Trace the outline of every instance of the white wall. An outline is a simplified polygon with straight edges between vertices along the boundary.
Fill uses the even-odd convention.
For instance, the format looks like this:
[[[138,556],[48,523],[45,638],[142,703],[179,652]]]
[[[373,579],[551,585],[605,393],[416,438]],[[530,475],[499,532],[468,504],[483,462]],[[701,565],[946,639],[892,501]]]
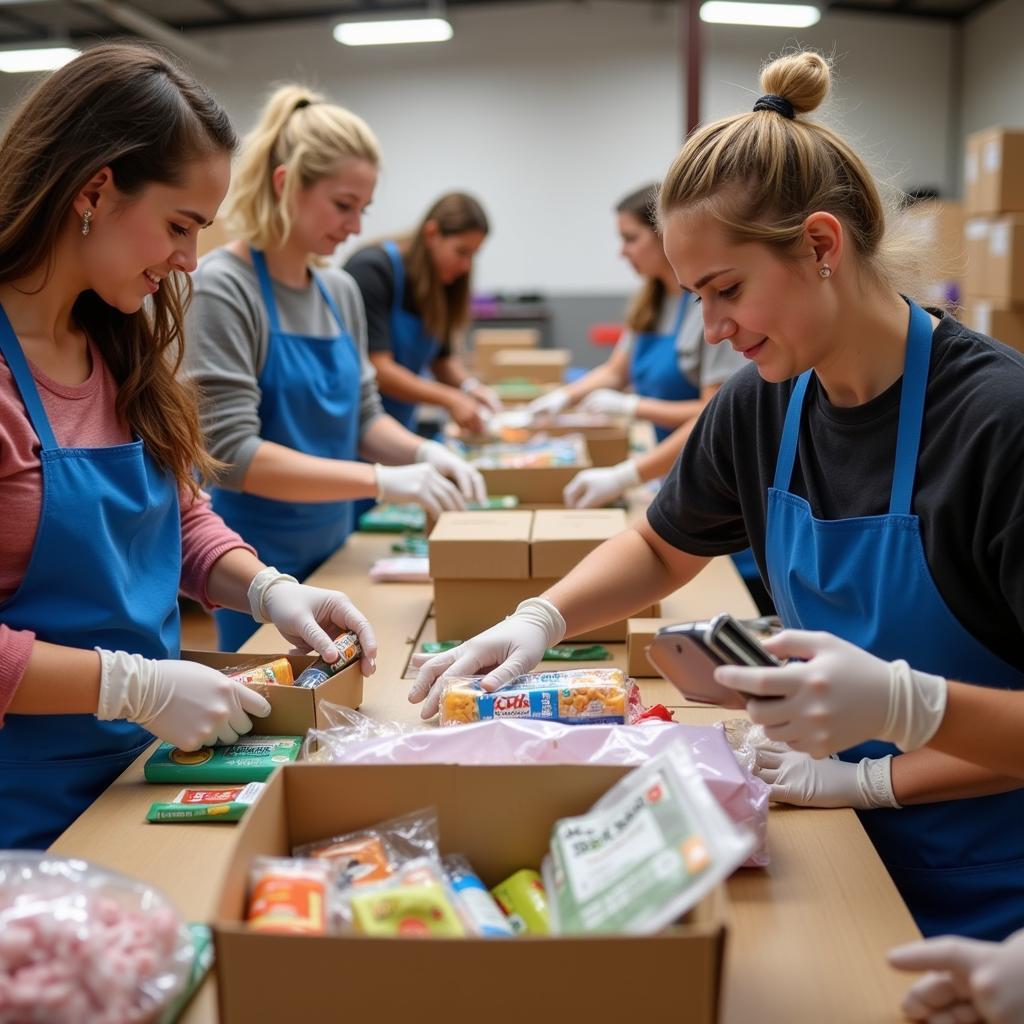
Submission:
[[[1001,0],[988,6],[968,20],[964,32],[963,134],[996,125],[1024,126],[1024,51],[1021,44],[1024,39],[1024,4],[1019,0]]]
[[[270,81],[305,79],[365,116],[382,140],[386,166],[366,235],[396,232],[413,224],[433,197],[452,187],[479,193],[491,215],[495,230],[478,263],[478,288],[586,293],[628,291],[634,280],[618,256],[611,206],[623,193],[663,172],[682,139],[683,102],[679,34],[675,13],[645,0],[595,0],[587,5],[555,1],[452,10],[455,39],[439,46],[350,49],[333,43],[327,22],[206,33],[196,39],[229,57],[227,70],[197,68],[243,130],[252,123]],[[834,14],[800,36],[799,42],[835,52],[841,58],[839,92],[830,120],[855,139],[879,171],[901,185],[929,183],[948,189],[951,180],[948,111],[952,27],[920,20]],[[703,116],[712,118],[747,109],[757,94],[757,75],[762,59],[796,41],[781,30],[706,27]]]

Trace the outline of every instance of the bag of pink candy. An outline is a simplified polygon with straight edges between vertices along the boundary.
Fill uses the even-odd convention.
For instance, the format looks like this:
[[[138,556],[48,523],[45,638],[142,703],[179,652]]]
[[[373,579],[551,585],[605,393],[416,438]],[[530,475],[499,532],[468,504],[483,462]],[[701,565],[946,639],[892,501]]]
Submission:
[[[745,866],[766,866],[769,862],[766,840],[770,788],[737,760],[722,728],[653,721],[637,725],[566,725],[558,722],[526,719],[497,719],[462,725],[454,729],[419,728],[394,722],[379,722],[350,708],[323,702],[320,709],[331,726],[323,730],[309,730],[303,757],[314,762],[376,764],[440,763],[501,765],[549,763],[566,764],[639,765],[681,737],[687,744],[692,758],[712,794],[733,821],[752,831],[758,844]]]
[[[143,1024],[154,1021],[186,986],[194,950],[188,932],[172,905],[157,889],[81,860],[56,858],[29,852],[0,852],[0,1024]]]

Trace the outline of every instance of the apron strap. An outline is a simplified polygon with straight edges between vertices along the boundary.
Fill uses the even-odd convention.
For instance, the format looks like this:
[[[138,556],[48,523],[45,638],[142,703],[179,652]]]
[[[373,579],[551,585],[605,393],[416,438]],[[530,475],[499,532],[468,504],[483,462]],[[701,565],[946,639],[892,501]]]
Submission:
[[[910,313],[901,396],[895,463],[889,511],[889,515],[909,515],[910,510],[922,429],[932,344],[932,326],[928,314],[914,302],[909,302]]]
[[[321,278],[315,271],[311,271],[313,279],[323,299],[338,325],[340,332],[347,334],[348,332],[344,319],[338,306],[334,298],[330,293],[326,285]]]
[[[404,266],[397,243],[391,240],[386,240],[382,247],[389,257],[393,271],[393,299],[392,306],[393,310],[401,310],[403,306],[405,287],[405,273]]]
[[[250,256],[258,277],[262,297],[268,318],[271,332],[280,333],[281,329],[277,306],[273,291],[272,283],[263,252],[250,247]]]
[[[812,371],[808,370],[799,376],[789,401],[778,456],[773,487],[777,490],[785,491],[789,490],[798,444],[799,430],[804,399]]]
[[[0,351],[8,365],[33,427],[44,451],[55,450],[59,448],[29,366],[13,328],[4,310],[0,306]]]

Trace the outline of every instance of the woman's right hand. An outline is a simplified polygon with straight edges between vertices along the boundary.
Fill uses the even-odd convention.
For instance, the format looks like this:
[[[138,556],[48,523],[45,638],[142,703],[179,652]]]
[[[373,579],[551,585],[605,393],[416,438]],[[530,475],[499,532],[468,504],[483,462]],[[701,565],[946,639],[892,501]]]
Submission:
[[[177,660],[155,660],[120,651],[114,652],[96,648],[101,660],[100,694],[97,715],[100,720],[126,719],[143,726],[160,739],[184,750],[192,750],[219,742],[232,743],[253,727],[249,716],[266,717],[272,708],[262,695],[212,668],[197,663]]]
[[[442,511],[465,510],[465,501],[457,486],[434,466],[426,462],[401,466],[391,466],[375,465],[379,501],[398,504],[414,503],[421,505],[432,519],[436,519]]]

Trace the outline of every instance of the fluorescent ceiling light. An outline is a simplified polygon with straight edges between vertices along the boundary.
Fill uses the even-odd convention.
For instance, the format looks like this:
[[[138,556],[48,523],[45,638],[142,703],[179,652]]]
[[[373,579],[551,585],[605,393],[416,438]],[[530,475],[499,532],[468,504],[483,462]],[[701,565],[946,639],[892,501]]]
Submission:
[[[379,45],[448,41],[454,33],[449,22],[441,18],[420,18],[418,19],[338,23],[333,30],[334,40],[348,46]]]
[[[22,73],[55,70],[80,55],[80,51],[70,47],[48,47],[46,48],[0,50],[0,71],[8,73]]]
[[[820,10],[813,5],[775,3],[735,2],[731,0],[707,0],[700,8],[700,19],[708,23],[801,28],[812,26],[820,20]]]

